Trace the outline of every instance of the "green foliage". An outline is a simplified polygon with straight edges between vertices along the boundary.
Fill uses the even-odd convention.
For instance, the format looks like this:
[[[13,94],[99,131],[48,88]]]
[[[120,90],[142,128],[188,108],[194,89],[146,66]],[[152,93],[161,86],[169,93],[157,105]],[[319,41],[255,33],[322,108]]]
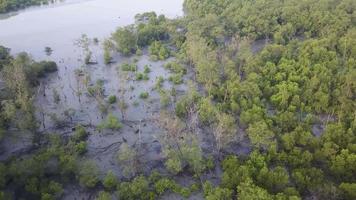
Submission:
[[[106,175],[103,181],[103,184],[105,188],[106,189],[110,191],[116,188],[116,187],[118,183],[117,177],[115,175],[112,171],[109,171]]]
[[[123,143],[120,147],[120,149],[117,156],[118,162],[121,166],[123,171],[123,174],[127,177],[129,177],[135,174],[136,172],[135,160],[137,156],[137,154],[135,150],[130,147],[127,143]]]
[[[139,199],[146,200],[144,199],[149,199],[149,183],[144,176],[139,176],[130,182],[121,182],[117,188],[117,196],[121,199],[134,200]]]
[[[244,200],[268,200],[272,199],[272,195],[271,195],[264,189],[253,184],[254,183],[250,180],[248,179],[242,183],[237,187],[239,199]]]
[[[149,48],[149,52],[152,60],[163,60],[167,59],[170,55],[170,52],[168,48],[160,42],[158,41],[156,41],[152,43]]]
[[[158,16],[153,12],[149,12],[147,13],[139,14],[135,16],[136,24],[138,24],[137,30],[138,40],[137,42],[139,46],[143,47],[149,45],[153,42],[155,41],[164,40],[168,38],[167,30],[165,22],[166,22],[166,18],[162,15]]]
[[[354,183],[342,183],[342,185],[341,183],[339,187],[344,193],[344,195],[346,199],[355,199],[356,197],[356,184]]]
[[[169,92],[168,92],[164,90],[160,90],[160,101],[161,107],[165,108],[166,107],[170,104],[171,99],[169,95]]]
[[[168,79],[168,80],[176,85],[179,85],[183,83],[183,76],[180,72],[179,74],[175,74],[170,76]]]
[[[190,89],[187,94],[181,97],[176,104],[175,112],[178,117],[183,118],[188,114],[189,108],[199,101],[200,97],[200,96],[195,89],[191,88]],[[174,94],[171,95],[174,96]],[[172,90],[173,91],[174,87]]]
[[[108,129],[117,130],[121,128],[122,126],[122,125],[117,117],[110,113],[106,118],[98,127],[100,129]]]
[[[163,85],[164,79],[162,76],[158,77],[156,80],[155,87],[153,88],[160,90],[161,89]]]
[[[5,13],[22,9],[35,5],[48,4],[54,1],[46,0],[30,0],[26,1],[18,0],[4,0],[0,2],[0,13]]]
[[[137,71],[137,65],[133,63],[131,64],[127,63],[123,63],[121,66],[122,71],[129,71],[133,72]]]
[[[145,81],[149,80],[149,75],[148,77],[147,73],[143,73],[139,72],[140,73],[136,73],[136,80],[138,81],[143,80],[147,80]]]
[[[114,41],[116,44],[118,51],[125,55],[129,55],[136,52],[137,48],[137,42],[136,44],[137,38],[137,36],[133,27],[125,27],[121,28],[120,26],[112,36]]]
[[[112,197],[110,193],[104,191],[100,191],[102,192],[99,192],[98,197],[97,196],[96,200],[112,200]]]
[[[259,121],[261,122],[256,122],[250,125],[247,131],[248,134],[252,144],[258,148],[267,149],[271,147],[273,145],[274,141],[274,133],[270,130],[268,126],[264,121]]]
[[[198,112],[200,121],[205,124],[210,124],[216,121],[216,109],[209,98],[202,98],[199,103],[198,106],[199,104]]]
[[[180,157],[176,153],[171,150],[172,151],[167,152],[168,158],[165,163],[165,165],[168,171],[173,174],[175,175],[181,172],[182,170],[182,163]]]
[[[84,140],[88,137],[88,133],[87,132],[83,126],[78,124],[75,128],[75,131],[72,137],[72,141],[73,140],[77,142],[83,141]]]
[[[80,169],[78,172],[78,179],[80,184],[85,187],[89,188],[93,188],[98,184],[99,180],[99,170],[95,162],[93,161],[87,160],[89,161],[85,161],[81,164]]]
[[[185,188],[179,185],[172,180],[167,178],[162,178],[155,182],[154,185],[155,192],[159,195],[161,195],[167,191],[171,191],[175,193],[179,194],[185,198],[188,198],[191,194],[192,192],[193,191],[188,188]]]
[[[147,99],[149,97],[149,93],[147,92],[142,92],[139,94],[139,98],[143,99]]]
[[[186,70],[182,65],[175,61],[171,61],[173,62],[169,62],[164,65],[165,68],[176,74],[186,74]]]
[[[108,100],[109,104],[112,104],[116,103],[117,99],[118,98],[114,95],[110,95],[112,96],[109,96]]]
[[[356,154],[351,152],[347,149],[342,149],[344,150],[341,150],[340,154],[331,160],[331,168],[332,172],[343,180],[355,181],[356,169]]]
[[[147,74],[151,72],[151,70],[149,66],[147,65],[145,65],[144,68],[144,73]]]
[[[78,154],[82,155],[82,154],[86,153],[87,149],[87,143],[83,141],[80,142],[75,145],[75,150]]]
[[[110,64],[112,59],[111,55],[111,51],[114,47],[114,45],[111,40],[105,40],[103,44],[104,54],[104,63],[106,64]]]

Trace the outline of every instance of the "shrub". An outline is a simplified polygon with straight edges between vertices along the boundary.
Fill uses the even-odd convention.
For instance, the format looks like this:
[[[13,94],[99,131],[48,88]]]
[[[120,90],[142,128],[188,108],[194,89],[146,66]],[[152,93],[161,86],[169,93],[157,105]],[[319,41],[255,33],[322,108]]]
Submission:
[[[158,195],[161,195],[168,190],[172,188],[173,188],[173,187],[175,183],[171,180],[167,178],[163,178],[163,179],[158,180],[154,185],[155,190]]]
[[[110,64],[112,59],[110,52],[111,51],[105,48],[104,51],[104,63],[106,64]]]
[[[95,162],[93,161],[85,161],[81,166],[78,174],[79,182],[82,186],[89,188],[92,188],[96,186],[99,181],[99,171],[97,166]]]
[[[105,177],[103,181],[103,186],[104,184],[105,189],[110,190],[112,190],[117,187],[118,181],[116,177],[112,171],[109,171]]]
[[[149,51],[152,59],[155,60],[164,60],[166,59],[170,56],[170,52],[168,48],[164,46],[161,42],[157,41],[154,41],[149,48]]]
[[[85,140],[87,138],[88,134],[83,126],[79,125],[78,125],[75,127],[75,131],[73,136],[72,137],[73,140],[77,142]]]
[[[142,50],[141,49],[137,49],[136,52],[137,57],[138,56],[142,56],[143,54]]]
[[[186,70],[183,66],[178,63],[174,61],[172,62],[167,63],[163,66],[167,69],[174,73],[179,74],[186,74]]]
[[[109,96],[108,100],[109,104],[112,104],[116,103],[117,99],[118,98],[114,95],[110,95],[112,96]]]
[[[87,143],[83,141],[79,142],[79,143],[75,145],[75,151],[80,155],[84,154],[85,152],[86,154],[87,148]]]
[[[175,175],[182,171],[182,164],[180,160],[181,159],[175,158],[177,159],[171,158],[169,158],[165,163],[167,170],[171,173]]]
[[[126,177],[128,177],[135,174],[136,170],[135,168],[134,161],[137,156],[137,152],[133,149],[126,143],[123,143],[120,147],[120,149],[117,156],[118,162],[122,167],[123,173]]]
[[[169,93],[163,90],[161,90],[160,93],[160,101],[161,107],[167,107],[169,105],[170,101],[170,96],[167,94]]]
[[[149,183],[144,176],[139,176],[130,182],[124,182],[118,185],[117,195],[119,196],[119,199],[133,200],[140,199],[149,199],[147,198],[151,195],[149,192]]]
[[[118,29],[117,30],[113,35],[113,40],[115,41],[118,51],[124,54],[125,55],[129,55],[136,52],[137,48],[137,36],[135,32],[134,28],[130,27],[122,27]]]
[[[121,66],[122,71],[132,71],[133,72],[137,70],[137,65],[135,64],[123,63]]]
[[[157,89],[161,89],[164,81],[164,78],[161,76],[159,76],[156,81],[155,86],[154,88]]]
[[[120,123],[118,118],[112,114],[110,113],[105,120],[106,121],[104,121],[99,125],[99,129],[108,129],[117,130],[121,128],[122,126],[122,124]]]
[[[144,73],[147,74],[151,72],[151,70],[149,66],[147,65],[145,65],[144,68]]]
[[[183,82],[183,76],[180,72],[179,74],[175,74],[170,76],[168,79],[168,80],[176,85],[182,84]]]
[[[341,183],[339,187],[344,193],[344,197],[345,195],[346,199],[356,199],[356,183],[343,183],[342,184]]]
[[[144,76],[144,74],[142,73],[136,73],[136,80],[138,81],[143,80]]]
[[[139,97],[142,99],[147,99],[149,97],[149,93],[147,92],[144,92],[140,93]]]
[[[112,200],[111,194],[107,192],[101,191],[100,193],[99,191],[98,198],[97,196],[96,200]]]
[[[205,98],[200,101],[198,111],[200,121],[205,124],[210,124],[216,120],[216,109],[209,98]]]

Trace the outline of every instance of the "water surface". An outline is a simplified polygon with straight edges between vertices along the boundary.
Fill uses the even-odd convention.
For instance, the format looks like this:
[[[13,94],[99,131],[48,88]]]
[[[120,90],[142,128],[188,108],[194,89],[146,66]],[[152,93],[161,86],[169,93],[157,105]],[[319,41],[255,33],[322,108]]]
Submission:
[[[21,11],[4,15],[0,15],[0,45],[11,48],[13,53],[17,53],[23,51],[29,52],[36,59],[45,59],[44,46],[49,46],[55,51],[51,58],[65,58],[74,56],[72,53],[73,43],[75,39],[79,38],[82,34],[86,34],[91,37],[96,37],[100,38],[107,37],[119,26],[127,25],[134,22],[134,16],[138,13],[153,11],[159,14],[163,14],[171,18],[183,15],[182,8],[183,0],[93,0],[67,0],[63,3],[57,3],[53,5],[31,8]]]

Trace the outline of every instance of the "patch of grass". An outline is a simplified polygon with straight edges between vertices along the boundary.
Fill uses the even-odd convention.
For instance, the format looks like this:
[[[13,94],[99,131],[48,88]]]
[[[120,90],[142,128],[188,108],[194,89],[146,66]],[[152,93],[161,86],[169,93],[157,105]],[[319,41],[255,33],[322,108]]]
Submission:
[[[121,65],[121,69],[124,71],[128,71],[135,72],[137,69],[137,65],[135,64],[124,63]]]
[[[110,113],[107,117],[98,127],[98,128],[102,130],[104,129],[108,129],[117,130],[121,128],[122,126],[122,125],[117,117]]]
[[[159,76],[156,81],[155,86],[154,88],[157,89],[161,89],[163,85],[164,79],[162,76]]]
[[[149,80],[149,76],[146,74],[139,72],[140,73],[136,73],[136,79],[137,81],[144,80]]]
[[[163,66],[167,69],[174,73],[186,74],[187,71],[186,70],[183,66],[178,63],[174,61],[167,63]]]
[[[173,84],[178,85],[183,83],[183,76],[180,72],[179,74],[175,74],[171,76],[170,76],[168,80],[173,83]]]
[[[140,93],[139,97],[142,99],[147,99],[149,97],[149,93],[147,92],[144,92]]]
[[[151,72],[151,70],[149,66],[150,65],[145,65],[144,68],[144,73],[147,74]]]

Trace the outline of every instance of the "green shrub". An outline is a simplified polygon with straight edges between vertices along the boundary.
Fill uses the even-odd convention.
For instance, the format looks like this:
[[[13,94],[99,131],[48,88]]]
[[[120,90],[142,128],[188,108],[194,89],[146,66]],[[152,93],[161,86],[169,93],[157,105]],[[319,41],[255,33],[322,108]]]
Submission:
[[[161,89],[163,85],[164,79],[162,76],[159,76],[156,81],[155,86],[154,88],[157,89]]]
[[[157,194],[160,195],[161,195],[168,190],[172,188],[173,188],[173,187],[175,183],[171,180],[167,178],[163,178],[154,183],[154,187]]]
[[[103,181],[103,186],[104,184],[105,189],[110,190],[112,190],[117,187],[118,181],[115,175],[112,171],[109,171],[105,177]]]
[[[176,85],[182,84],[183,82],[183,76],[180,72],[179,74],[175,74],[170,76],[168,79],[168,80]]]
[[[170,97],[168,93],[169,92],[167,92],[163,90],[161,90],[160,93],[160,101],[161,107],[167,107],[169,105],[170,101]]]
[[[173,174],[175,175],[182,171],[182,164],[180,159],[176,158],[168,158],[168,159],[165,163],[165,165],[168,171]]]
[[[136,52],[137,50],[137,36],[135,31],[133,27],[129,26],[127,27],[121,27],[116,30],[117,31],[113,33],[112,37],[114,41],[116,44],[118,51],[125,55],[129,55]]]
[[[95,162],[93,161],[86,161],[82,163],[82,164],[79,171],[78,170],[78,175],[79,183],[83,186],[89,188],[94,188],[97,184],[99,181],[99,171],[97,166]]]
[[[145,65],[144,68],[144,73],[147,74],[151,72],[151,70],[149,66],[147,65]]]
[[[178,63],[174,61],[167,63],[163,66],[167,69],[174,73],[179,74],[186,74],[187,71],[186,70],[183,66]]]
[[[158,41],[156,41],[152,43],[149,48],[149,52],[152,60],[163,60],[167,59],[170,55],[170,53],[169,49],[160,42]]]
[[[117,117],[110,113],[104,121],[99,125],[99,129],[108,129],[117,130],[121,128],[122,126],[122,125]]]
[[[98,197],[97,196],[96,200],[112,200],[112,197],[110,193],[104,191],[100,191],[102,192],[99,192]]]
[[[112,59],[111,55],[110,50],[109,50],[106,48],[104,48],[104,62],[106,65],[110,64]]]
[[[136,73],[136,80],[139,80],[137,81],[142,80],[143,80],[143,76],[145,76],[141,73]]]
[[[139,97],[142,99],[147,99],[149,97],[149,93],[147,92],[144,92],[140,93]]]
[[[339,188],[344,192],[344,196],[347,197],[345,198],[350,200],[352,199],[356,199],[356,183],[342,183],[343,184],[340,184]]]
[[[136,52],[137,57],[138,56],[142,56],[143,54],[142,50],[141,49],[137,49]]]
[[[121,66],[122,71],[128,71],[135,72],[137,69],[137,65],[135,64],[123,63]]]
[[[143,76],[143,80],[147,81],[148,80],[150,79],[148,75],[149,74],[144,74]]]
[[[216,120],[216,109],[209,98],[203,98],[199,103],[198,112],[200,121],[205,124],[210,124]]]
[[[73,140],[77,142],[85,140],[88,136],[88,134],[84,127],[80,125],[78,125],[75,127],[75,131],[73,136],[72,137]]]
[[[86,154],[87,148],[87,143],[84,141],[83,141],[79,142],[79,143],[75,145],[75,151],[80,155],[84,154],[85,152]]]
[[[151,195],[151,193],[149,191],[149,183],[144,176],[139,176],[130,182],[124,182],[120,184],[119,185],[117,189],[117,195],[119,198],[120,199],[130,200],[143,199],[148,199]]]
[[[116,103],[117,99],[118,98],[114,95],[110,95],[112,96],[109,96],[108,100],[109,104],[112,104]]]

